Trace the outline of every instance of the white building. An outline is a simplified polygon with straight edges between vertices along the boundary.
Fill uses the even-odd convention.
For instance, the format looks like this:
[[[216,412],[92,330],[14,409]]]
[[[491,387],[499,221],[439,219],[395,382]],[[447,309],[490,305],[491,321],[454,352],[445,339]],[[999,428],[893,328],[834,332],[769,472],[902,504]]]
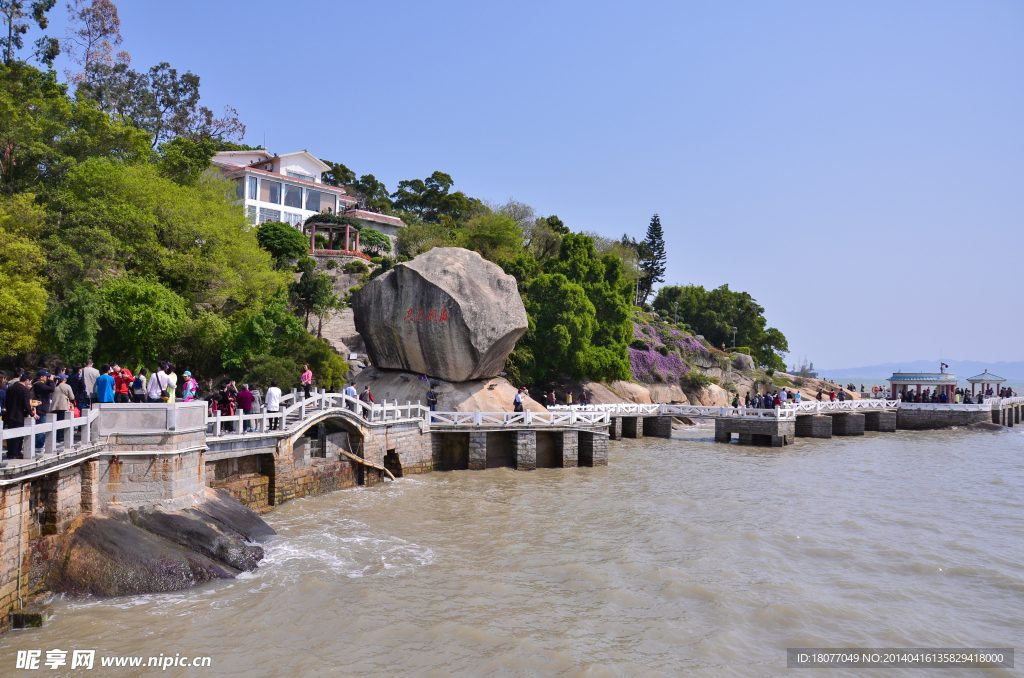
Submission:
[[[322,173],[331,168],[306,150],[278,155],[262,149],[247,151],[228,151],[217,153],[212,160],[213,165],[220,168],[225,177],[236,182],[238,198],[243,201],[248,219],[253,224],[275,221],[289,223],[301,230],[306,219],[317,213],[344,214],[380,231],[391,238],[394,246],[400,226],[405,225],[399,218],[359,208],[356,200],[342,188],[322,184]]]

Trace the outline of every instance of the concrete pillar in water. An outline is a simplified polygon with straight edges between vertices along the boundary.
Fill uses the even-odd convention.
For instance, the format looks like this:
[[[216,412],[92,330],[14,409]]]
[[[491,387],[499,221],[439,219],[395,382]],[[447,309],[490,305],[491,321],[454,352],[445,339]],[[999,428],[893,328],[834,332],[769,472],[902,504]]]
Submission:
[[[796,418],[795,431],[795,437],[823,438],[827,439],[832,437],[832,417],[825,415],[798,415]]]
[[[672,426],[672,417],[668,416],[643,417],[643,432],[644,436],[667,438],[671,438]]]
[[[643,428],[642,417],[632,416],[634,417],[621,417],[622,425],[622,437],[638,439],[643,437]]]
[[[563,468],[574,468],[578,466],[578,456],[579,452],[578,431],[572,430],[570,431],[563,431],[556,438],[556,447],[560,447]]]
[[[610,418],[609,431],[609,438],[613,440],[620,440],[622,437],[622,417],[615,416]]]
[[[897,415],[895,411],[870,411],[862,413],[864,417],[864,431],[891,432],[895,432]]]
[[[578,462],[579,466],[602,466],[607,465],[608,442],[609,437],[597,432],[588,432],[580,431],[578,438]]]
[[[852,412],[840,412],[832,415],[833,420],[832,425],[832,429],[833,435],[840,436],[856,436],[863,435],[865,431],[865,415]]]
[[[516,457],[515,464],[515,468],[520,471],[535,470],[537,459],[537,435],[536,431],[531,430],[529,431],[517,431],[514,433],[515,441],[514,440]]]
[[[471,431],[469,434],[469,461],[468,468],[471,470],[482,470],[486,468],[487,445],[487,432]]]

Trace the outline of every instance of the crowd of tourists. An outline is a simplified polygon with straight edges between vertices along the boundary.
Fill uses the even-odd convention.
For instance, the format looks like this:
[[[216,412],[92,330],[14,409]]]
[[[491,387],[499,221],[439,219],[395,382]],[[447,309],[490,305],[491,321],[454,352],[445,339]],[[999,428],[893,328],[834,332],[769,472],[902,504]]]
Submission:
[[[905,388],[899,393],[899,398],[902,402],[915,403],[925,403],[980,404],[984,403],[986,398],[1009,398],[1017,395],[1013,388],[1004,387],[997,390],[989,388],[983,392],[975,394],[964,388],[956,388],[953,393],[952,399],[944,392],[934,391],[926,389],[919,393]]]

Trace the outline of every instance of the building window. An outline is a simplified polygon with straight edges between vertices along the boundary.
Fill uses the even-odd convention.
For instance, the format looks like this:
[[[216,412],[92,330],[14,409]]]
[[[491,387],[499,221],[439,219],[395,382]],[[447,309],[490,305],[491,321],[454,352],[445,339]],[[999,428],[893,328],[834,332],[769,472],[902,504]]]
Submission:
[[[236,197],[243,200],[245,193],[244,179],[235,179],[236,187]]]
[[[291,171],[287,171],[286,174],[287,176],[308,181],[315,182],[314,177],[303,173]]]
[[[284,187],[284,206],[300,209],[302,208],[302,197],[303,189],[302,187],[285,184]]]
[[[273,210],[264,208],[259,208],[259,220],[261,224],[268,221],[280,222],[281,218],[281,212],[277,210]]]
[[[309,190],[306,205],[307,211],[320,212],[324,212],[329,208],[334,213],[335,201],[335,196],[331,193]]]
[[[258,179],[255,177],[247,177],[248,185],[248,193],[247,197],[251,200],[258,200]]]
[[[260,199],[263,202],[277,204],[281,203],[282,184],[280,182],[270,181],[265,179],[261,182]]]
[[[283,220],[284,222],[294,226],[297,226],[302,223],[302,219],[301,214],[285,212]]]
[[[253,205],[247,205],[246,208],[247,221],[251,224],[255,224],[257,216],[257,207]]]

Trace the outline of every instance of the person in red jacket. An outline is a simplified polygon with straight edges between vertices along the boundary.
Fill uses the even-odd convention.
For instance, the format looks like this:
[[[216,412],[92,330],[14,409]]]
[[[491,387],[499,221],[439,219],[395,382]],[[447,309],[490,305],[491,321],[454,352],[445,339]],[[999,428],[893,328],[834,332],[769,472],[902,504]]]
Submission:
[[[115,384],[114,389],[114,403],[131,403],[131,394],[134,378],[130,370],[121,367],[115,363],[112,367]]]

